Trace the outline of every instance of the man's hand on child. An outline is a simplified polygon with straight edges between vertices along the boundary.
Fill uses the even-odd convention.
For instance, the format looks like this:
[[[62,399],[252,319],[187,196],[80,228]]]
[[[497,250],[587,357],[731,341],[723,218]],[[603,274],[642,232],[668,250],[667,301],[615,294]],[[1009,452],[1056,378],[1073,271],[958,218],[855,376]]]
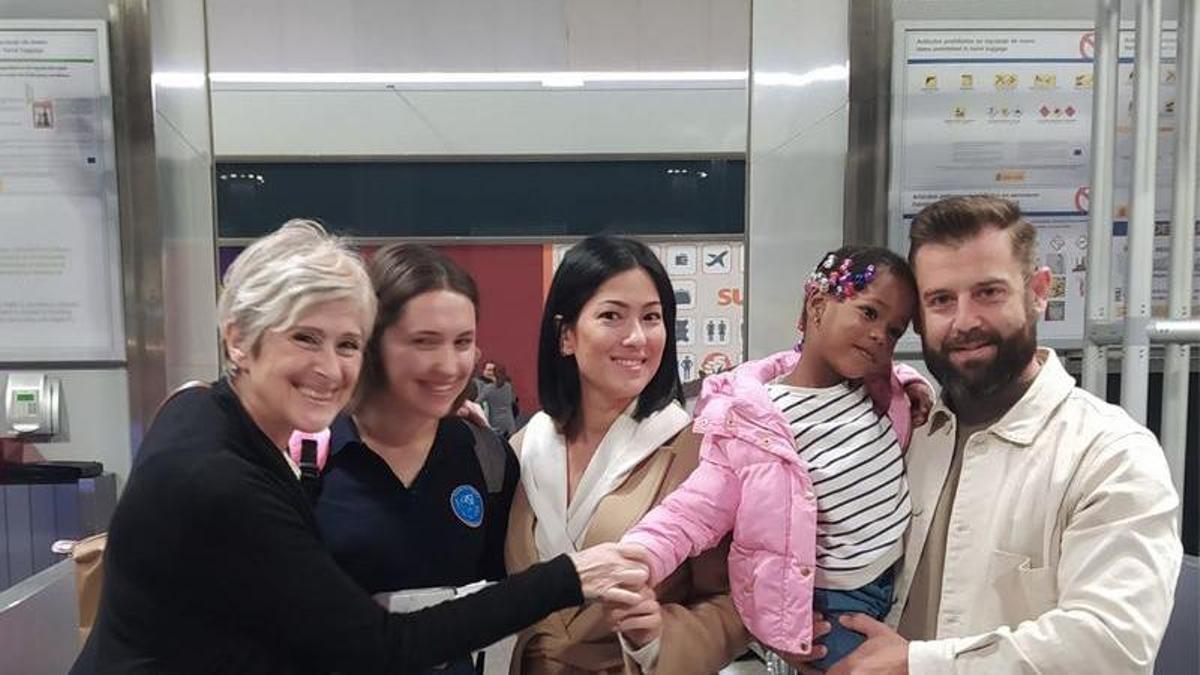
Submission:
[[[933,403],[933,391],[927,383],[920,381],[913,381],[903,386],[910,402],[912,424],[914,428],[924,425],[928,419]]]
[[[848,614],[840,617],[841,624],[845,627],[865,635],[867,639],[852,652],[840,661],[829,671],[829,675],[908,675],[908,641],[885,624],[863,614]]]
[[[816,642],[827,635],[832,629],[831,624],[825,620],[822,613],[813,611],[813,638],[814,642],[812,650],[807,654],[795,654],[784,652],[777,652],[780,657],[802,675],[819,675],[823,672],[807,664],[825,657],[827,650],[825,646]]]

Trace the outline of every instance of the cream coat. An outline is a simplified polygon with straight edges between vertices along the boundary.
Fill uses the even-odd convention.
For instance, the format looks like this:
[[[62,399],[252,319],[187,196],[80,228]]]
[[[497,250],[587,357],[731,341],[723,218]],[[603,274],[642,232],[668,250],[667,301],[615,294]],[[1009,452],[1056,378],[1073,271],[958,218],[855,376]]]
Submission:
[[[997,422],[968,439],[949,526],[936,640],[912,642],[909,651],[909,672],[923,675],[1038,673],[1149,674],[1172,609],[1182,554],[1177,513],[1178,501],[1162,451],[1154,436],[1119,409],[1077,388],[1052,351],[1043,348],[1037,355],[1045,364],[1024,397]],[[955,447],[955,418],[941,402],[931,412],[930,423],[915,431],[906,461],[914,512],[890,623],[898,623]]]

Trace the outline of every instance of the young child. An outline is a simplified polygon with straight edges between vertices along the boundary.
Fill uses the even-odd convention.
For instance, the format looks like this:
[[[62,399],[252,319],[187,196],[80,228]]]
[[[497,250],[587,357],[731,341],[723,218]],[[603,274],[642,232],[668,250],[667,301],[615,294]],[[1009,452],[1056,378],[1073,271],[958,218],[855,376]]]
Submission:
[[[825,256],[807,281],[799,327],[803,334],[800,346],[706,379],[696,413],[695,431],[704,435],[700,465],[687,480],[622,539],[646,548],[653,584],[670,574],[684,559],[715,546],[732,530],[729,566],[733,600],[747,628],[761,643],[787,655],[809,655],[812,651],[813,609],[822,612],[833,628],[824,641],[828,654],[814,665],[825,670],[860,644],[864,637],[841,626],[836,618],[843,612],[862,612],[882,621],[892,603],[893,569],[900,556],[911,510],[902,457],[914,424],[922,424],[932,402],[932,389],[914,370],[891,363],[895,344],[907,328],[916,303],[915,281],[907,262],[885,248],[846,247]]]

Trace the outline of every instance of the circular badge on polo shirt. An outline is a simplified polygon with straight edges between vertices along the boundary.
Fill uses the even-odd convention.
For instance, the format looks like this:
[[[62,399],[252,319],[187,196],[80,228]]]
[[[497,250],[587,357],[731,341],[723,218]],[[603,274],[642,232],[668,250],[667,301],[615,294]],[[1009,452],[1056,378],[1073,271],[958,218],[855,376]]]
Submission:
[[[484,505],[482,496],[474,486],[467,484],[456,487],[452,492],[450,498],[452,510],[456,516],[466,525],[473,528],[479,527],[483,523]]]

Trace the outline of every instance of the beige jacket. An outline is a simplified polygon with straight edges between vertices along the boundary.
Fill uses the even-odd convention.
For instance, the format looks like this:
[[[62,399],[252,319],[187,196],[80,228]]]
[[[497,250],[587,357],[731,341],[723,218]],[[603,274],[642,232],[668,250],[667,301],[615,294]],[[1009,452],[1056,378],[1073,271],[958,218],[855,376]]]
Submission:
[[[730,598],[726,564],[729,541],[687,562],[655,588],[663,615],[663,636],[654,675],[698,675],[715,672],[745,651],[749,639]],[[519,634],[511,666],[513,675],[568,675],[598,672],[640,674],[639,666],[623,651],[597,603],[558,612]],[[624,484],[601,502],[585,535],[584,546],[615,541],[686,478],[698,464],[700,437],[685,430],[671,444],[662,447],[636,468]],[[511,509],[506,552],[507,569],[511,574],[526,568],[539,560],[533,534],[535,520],[522,486],[518,486]],[[512,438],[513,448],[520,454],[523,433]]]
[[[1182,554],[1177,515],[1178,500],[1158,440],[1123,411],[1075,387],[1053,351],[1043,348],[1037,355],[1045,364],[1025,396],[996,423],[968,439],[949,527],[936,640],[910,643],[909,670],[915,675],[995,673],[1152,673],[1154,659],[1170,616]],[[914,512],[890,623],[898,623],[955,446],[955,418],[942,402],[937,403],[926,426],[915,431],[906,459]]]

